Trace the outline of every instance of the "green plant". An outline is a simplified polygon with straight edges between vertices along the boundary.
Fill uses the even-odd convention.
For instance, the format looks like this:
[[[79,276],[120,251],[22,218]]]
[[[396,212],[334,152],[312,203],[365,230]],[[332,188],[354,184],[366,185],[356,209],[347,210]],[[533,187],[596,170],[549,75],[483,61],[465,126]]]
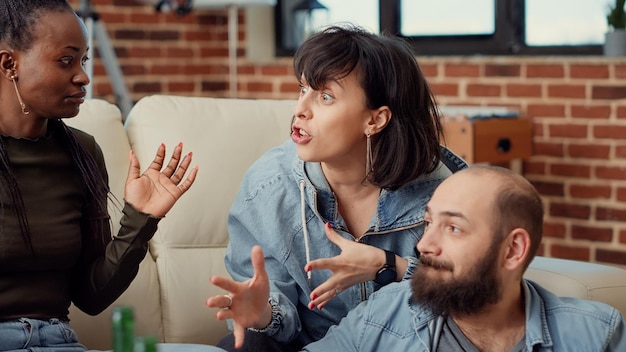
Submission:
[[[615,29],[626,29],[626,13],[624,7],[626,0],[615,0],[615,7],[609,7],[609,12],[607,16],[607,21],[610,28]]]

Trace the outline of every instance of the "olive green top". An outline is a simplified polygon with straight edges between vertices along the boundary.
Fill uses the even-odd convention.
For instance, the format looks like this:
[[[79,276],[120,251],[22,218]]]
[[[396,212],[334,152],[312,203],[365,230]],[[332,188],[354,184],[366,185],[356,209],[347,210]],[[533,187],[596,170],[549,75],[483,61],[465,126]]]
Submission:
[[[87,191],[78,169],[73,162],[60,129],[50,128],[47,136],[35,139],[20,139],[9,137],[1,137],[7,148],[11,167],[16,177],[26,210],[34,253],[29,253],[27,244],[22,235],[12,201],[7,195],[6,184],[0,184],[0,266],[0,322],[23,317],[46,320],[52,318],[67,320],[69,306],[71,302],[86,313],[94,315],[108,307],[128,286],[137,274],[139,264],[144,258],[148,248],[147,243],[156,231],[159,219],[139,212],[126,202],[123,209],[122,225],[116,237],[112,240],[108,214],[88,215],[86,206],[91,196]],[[93,156],[104,178],[108,182],[103,154],[93,137],[81,131],[72,129],[81,142]]]

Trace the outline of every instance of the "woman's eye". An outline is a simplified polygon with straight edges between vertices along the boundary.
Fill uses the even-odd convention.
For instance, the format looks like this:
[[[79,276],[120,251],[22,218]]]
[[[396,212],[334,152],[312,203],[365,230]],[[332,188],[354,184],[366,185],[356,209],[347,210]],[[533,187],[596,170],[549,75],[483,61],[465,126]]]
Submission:
[[[309,89],[305,86],[301,84],[300,86],[299,84],[300,91],[300,95],[305,95],[308,90]]]
[[[323,101],[328,103],[333,101],[334,100],[333,96],[327,93],[323,93],[322,92],[321,97]]]
[[[72,62],[73,61],[71,57],[65,57],[60,60],[64,65],[70,65]]]
[[[461,232],[460,228],[457,227],[453,225],[450,225],[448,228],[450,232],[454,233],[458,233]]]
[[[88,56],[86,56],[82,58],[81,62],[81,66],[83,66],[83,68],[90,59]]]

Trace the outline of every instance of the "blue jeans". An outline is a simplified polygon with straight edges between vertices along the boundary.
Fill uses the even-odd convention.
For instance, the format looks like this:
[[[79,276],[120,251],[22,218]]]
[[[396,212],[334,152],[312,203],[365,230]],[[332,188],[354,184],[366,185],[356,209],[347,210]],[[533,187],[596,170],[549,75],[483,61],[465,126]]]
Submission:
[[[13,321],[5,322],[0,322],[0,352],[85,352],[87,348],[78,342],[77,336],[74,330],[69,324],[58,319],[52,319],[46,321],[24,318]],[[162,352],[220,352],[224,350],[214,346],[194,344],[161,343],[157,345],[157,351]]]
[[[82,344],[78,343],[78,339],[74,330],[69,324],[58,319],[51,319],[47,321],[23,318],[14,321],[0,322],[0,351],[13,352],[84,352],[86,349]]]

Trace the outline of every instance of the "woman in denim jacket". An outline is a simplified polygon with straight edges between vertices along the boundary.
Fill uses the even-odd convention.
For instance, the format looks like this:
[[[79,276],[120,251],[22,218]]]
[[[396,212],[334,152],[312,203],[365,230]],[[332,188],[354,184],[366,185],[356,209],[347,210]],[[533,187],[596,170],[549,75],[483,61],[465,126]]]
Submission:
[[[291,140],[269,151],[252,165],[246,175],[229,214],[230,241],[224,262],[233,279],[214,277],[212,283],[228,291],[229,295],[210,297],[207,302],[208,307],[223,307],[217,314],[218,319],[230,319],[235,331],[217,345],[228,350],[292,351],[323,337],[330,326],[336,324],[352,309],[384,284],[410,277],[416,262],[415,246],[423,233],[423,209],[437,185],[466,164],[439,143],[442,131],[437,108],[430,90],[409,47],[400,39],[372,34],[358,28],[333,26],[311,37],[296,51],[293,69],[300,84],[300,96],[294,108]]]

